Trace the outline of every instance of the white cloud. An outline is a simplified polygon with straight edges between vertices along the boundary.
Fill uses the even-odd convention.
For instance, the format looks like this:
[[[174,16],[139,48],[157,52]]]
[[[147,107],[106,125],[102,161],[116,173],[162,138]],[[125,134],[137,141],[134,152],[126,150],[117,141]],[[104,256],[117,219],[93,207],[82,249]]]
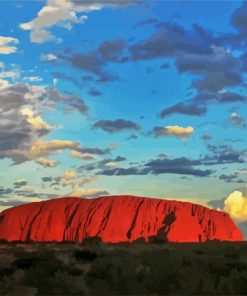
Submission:
[[[19,78],[20,74],[18,70],[13,70],[15,71],[4,71],[0,73],[0,78],[9,78],[13,80],[17,80],[15,79]]]
[[[234,191],[225,199],[224,204],[224,211],[225,211],[231,215],[234,218],[238,220],[247,220],[247,196],[245,196],[239,191]]]
[[[25,23],[20,24],[20,28],[24,30],[31,31],[30,37],[32,42],[37,43],[42,43],[53,40],[61,43],[61,39],[59,39],[51,33],[51,29],[55,26],[64,28],[68,30],[72,29],[74,24],[83,23],[89,18],[85,15],[81,15],[81,13],[88,13],[92,11],[96,11],[101,9],[106,6],[117,7],[121,7],[131,3],[131,1],[119,1],[105,0],[91,1],[94,3],[90,3],[90,1],[83,1],[61,0],[47,0],[46,5],[38,12],[37,17],[30,21]]]
[[[119,165],[115,162],[109,161],[111,162],[107,162],[105,165],[106,167],[111,168],[117,168],[118,166]]]
[[[103,195],[108,195],[108,192],[105,191],[100,189],[78,189],[69,193],[69,196],[76,197],[88,198],[92,198],[97,197]]]
[[[6,67],[4,63],[2,62],[0,62],[0,90],[2,90],[2,91],[10,87],[11,83],[16,82],[20,76],[20,71],[18,67],[16,65],[12,64],[10,69],[7,69],[6,71]],[[0,108],[1,110],[1,106]]]
[[[39,82],[43,80],[44,79],[38,76],[27,76],[23,78],[25,81],[34,82]]]
[[[95,178],[95,176],[87,177],[78,176],[76,172],[70,168],[63,173],[63,175],[55,177],[53,179],[54,182],[53,185],[65,187],[69,186],[74,190],[82,187],[83,186],[91,184]]]
[[[8,54],[15,53],[17,51],[17,47],[16,46],[19,42],[17,38],[9,37],[0,36],[0,54]]]
[[[34,43],[44,43],[52,40],[56,40],[59,41],[59,39],[56,39],[54,35],[49,32],[49,31],[41,29],[37,29],[39,30],[35,30],[31,31],[31,41]],[[59,43],[58,41],[57,43]]]
[[[28,124],[29,122],[34,131],[42,131],[49,132],[52,128],[49,124],[42,119],[38,114],[33,114],[35,113],[31,110],[27,108],[22,108],[20,111],[21,114],[26,117]]]
[[[71,180],[65,180],[63,177],[60,183],[60,185],[65,186],[71,186],[72,188],[83,186],[87,184],[90,184],[91,182],[91,180],[90,179],[78,178],[73,177],[73,178],[69,179]]]
[[[93,155],[89,153],[82,153],[75,150],[71,150],[71,156],[74,158],[89,160],[95,159],[97,158]]]
[[[68,170],[64,172],[64,174],[63,178],[67,181],[68,181],[75,178],[76,177],[76,173],[72,170]]]
[[[31,148],[29,152],[29,156],[31,159],[33,158],[49,156],[52,152],[56,152],[60,150],[71,149],[75,149],[75,148],[80,146],[80,143],[76,142],[61,140],[52,140],[50,141],[37,141],[33,143]]]
[[[26,182],[26,180],[22,178],[17,178],[15,182],[15,183],[19,183]]]
[[[241,125],[244,121],[244,119],[236,112],[232,112],[231,115],[231,119],[233,123],[233,124],[237,125]]]
[[[55,167],[57,164],[58,163],[54,160],[47,159],[42,157],[40,157],[36,159],[35,160],[36,163],[41,165],[45,167]]]
[[[3,90],[9,87],[9,83],[8,80],[6,80],[0,79],[0,90]]]
[[[57,60],[57,56],[53,54],[43,54],[40,56],[40,60],[46,62],[50,62],[55,61]]]
[[[45,6],[38,12],[37,17],[30,21],[25,23],[20,24],[20,29],[31,31],[31,41],[35,43],[43,43],[52,40],[59,40],[49,31],[53,26],[62,27],[68,30],[72,30],[73,24],[79,23],[83,23],[87,18],[87,16],[78,16],[77,13],[84,11],[84,6],[74,5],[71,1],[59,0],[48,0]],[[91,10],[95,10],[96,8],[91,7]]]
[[[33,22],[28,22],[30,23],[24,23],[20,24],[20,28],[24,30],[31,30],[33,25]]]
[[[189,127],[173,126],[167,126],[165,127],[164,128],[164,134],[168,135],[183,136],[188,136],[192,134],[193,132],[194,134],[194,128],[190,126]]]
[[[59,79],[55,78],[54,77],[53,82],[54,87],[57,85],[58,81],[58,80]]]
[[[183,140],[183,139],[185,140],[194,133],[195,129],[191,126],[185,127],[174,125],[174,126],[156,127],[155,126],[152,132],[156,137],[170,136],[174,136],[179,138]]]
[[[243,174],[247,174],[247,169],[241,169],[243,170],[239,170],[238,173]]]

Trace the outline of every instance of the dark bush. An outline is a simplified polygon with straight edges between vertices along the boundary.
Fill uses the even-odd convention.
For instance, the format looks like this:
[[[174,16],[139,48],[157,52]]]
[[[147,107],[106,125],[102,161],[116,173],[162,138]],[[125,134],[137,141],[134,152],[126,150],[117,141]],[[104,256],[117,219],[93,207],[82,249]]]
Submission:
[[[139,295],[246,295],[247,287],[247,258],[246,254],[247,244],[211,242],[203,244],[181,244],[169,243],[155,244],[139,243],[102,244],[104,243],[79,246],[78,244],[56,244],[6,245],[6,248],[2,248],[0,254],[0,295]]]
[[[45,258],[30,256],[32,257],[28,257],[20,258],[16,259],[12,264],[16,269],[28,269],[35,266],[40,262],[46,259],[43,259]]]
[[[96,236],[92,237],[88,237],[84,239],[83,244],[84,245],[95,245],[100,244],[102,243],[102,239],[99,237]]]
[[[80,261],[91,262],[95,260],[98,256],[95,252],[88,250],[78,250],[74,251],[73,255],[76,260]]]

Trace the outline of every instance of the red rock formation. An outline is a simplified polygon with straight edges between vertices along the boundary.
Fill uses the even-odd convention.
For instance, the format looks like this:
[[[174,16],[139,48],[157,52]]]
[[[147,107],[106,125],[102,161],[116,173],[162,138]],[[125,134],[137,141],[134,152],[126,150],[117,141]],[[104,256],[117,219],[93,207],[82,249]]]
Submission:
[[[64,241],[82,241],[86,238],[91,237],[99,237],[105,242],[132,242],[139,238],[143,238],[147,241],[155,237],[165,241],[178,242],[195,242],[211,240],[217,240],[238,241],[243,240],[242,234],[231,219],[228,214],[191,203],[149,198],[129,196],[107,196],[95,199],[63,198],[40,202],[31,203],[14,207],[3,211],[0,215],[0,240],[11,241],[33,241],[40,242],[55,241],[59,242]]]

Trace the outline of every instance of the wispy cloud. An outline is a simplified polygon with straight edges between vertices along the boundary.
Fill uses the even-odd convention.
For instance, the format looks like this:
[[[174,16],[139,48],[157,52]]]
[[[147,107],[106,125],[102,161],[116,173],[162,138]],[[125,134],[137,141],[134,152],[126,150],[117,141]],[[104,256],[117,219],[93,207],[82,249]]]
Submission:
[[[19,44],[19,40],[17,38],[11,37],[0,36],[0,54],[8,55],[9,54],[15,53],[17,50],[17,45]]]
[[[137,131],[141,129],[141,126],[135,122],[123,119],[117,119],[115,120],[102,120],[95,123],[92,128],[95,129],[101,129],[109,133],[113,133],[125,131],[137,130]]]

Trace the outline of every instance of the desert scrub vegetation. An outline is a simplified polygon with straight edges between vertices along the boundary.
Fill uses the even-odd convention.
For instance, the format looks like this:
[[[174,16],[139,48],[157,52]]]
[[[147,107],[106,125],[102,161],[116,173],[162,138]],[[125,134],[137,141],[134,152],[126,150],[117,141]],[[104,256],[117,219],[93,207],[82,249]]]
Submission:
[[[246,295],[247,287],[247,243],[210,242],[199,244],[181,244],[163,243],[147,244],[141,241],[133,244],[126,243],[118,244],[105,244],[92,240],[82,245],[77,243],[58,244],[54,243],[30,244],[0,244],[0,295]]]

